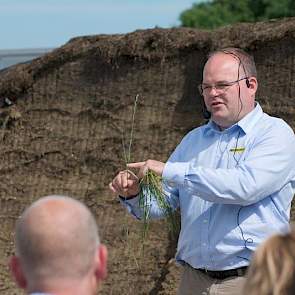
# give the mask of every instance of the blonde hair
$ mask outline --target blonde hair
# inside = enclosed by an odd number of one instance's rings
[[[248,270],[244,287],[243,294],[260,295],[288,295],[295,294],[295,232],[293,228],[292,232],[282,235],[274,235],[258,248],[255,254]]]

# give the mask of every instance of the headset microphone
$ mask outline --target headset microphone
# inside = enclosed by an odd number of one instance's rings
[[[204,119],[209,120],[211,117],[211,112],[209,112],[205,104],[204,98],[202,96],[201,99],[202,112]]]
[[[204,119],[210,119],[211,115],[211,114],[206,108],[204,109],[203,110],[203,115]]]
[[[248,78],[246,80],[246,84],[247,88],[250,88],[250,82]]]

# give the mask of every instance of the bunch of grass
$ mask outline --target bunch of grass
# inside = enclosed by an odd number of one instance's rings
[[[163,192],[162,185],[163,179],[158,175],[154,172],[149,169],[140,182],[139,205],[143,213],[142,218],[143,226],[142,235],[142,239],[145,240],[147,236],[149,228],[150,218],[150,211],[151,207],[152,199],[154,199],[166,218],[168,228],[173,237],[177,235],[179,227],[176,217],[166,197]]]
[[[172,209],[163,192],[162,185],[163,180],[161,176],[157,175],[154,171],[148,170],[144,177],[140,180],[139,205],[143,213],[142,217],[143,227],[142,232],[142,236],[143,242],[147,237],[151,217],[150,214],[150,208],[153,197],[157,203],[159,207],[163,212],[166,218],[169,230],[173,237],[176,237],[179,229],[178,219],[176,217]],[[128,170],[127,164],[130,163],[131,157],[131,149],[133,141],[134,130],[135,122],[135,116],[139,97],[138,93],[135,98],[134,103],[132,117],[132,122],[130,134],[129,144],[127,150],[125,146],[124,133],[122,138],[124,156],[125,162],[126,170]]]

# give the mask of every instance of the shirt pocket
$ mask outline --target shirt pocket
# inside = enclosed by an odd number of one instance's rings
[[[246,148],[242,147],[230,148],[229,149],[227,155],[228,155],[228,159],[227,168],[229,169],[234,168],[241,164],[245,161],[246,153]]]

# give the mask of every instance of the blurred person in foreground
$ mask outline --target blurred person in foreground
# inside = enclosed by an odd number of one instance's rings
[[[92,295],[96,294],[102,280],[106,277],[107,251],[105,246],[100,244],[96,222],[93,216],[87,207],[80,202],[69,197],[61,196],[48,196],[40,199],[33,203],[30,207],[26,209],[17,222],[15,236],[16,255],[11,258],[10,263],[11,271],[15,280],[19,287],[25,290],[27,294],[43,294],[62,295],[69,294],[74,295],[79,294]]]
[[[294,229],[292,231],[286,234],[278,234],[271,237],[259,247],[255,253],[251,262],[247,273],[243,291],[243,295],[291,295],[295,294],[295,233]]]
[[[255,97],[258,86],[256,68],[253,57],[241,49],[235,48],[226,48],[211,53],[204,67],[202,84],[198,86],[207,108],[207,112],[211,117],[208,123],[189,132],[177,147],[166,163],[153,160],[128,164],[129,168],[139,169],[137,176],[127,170],[119,172],[109,185],[112,192],[120,196],[121,201],[134,216],[140,219],[143,213],[138,201],[140,189],[139,181],[147,170],[152,170],[163,178],[163,189],[167,201],[172,209],[180,208],[181,226],[176,256],[176,261],[183,265],[183,272],[178,292],[179,295],[214,294],[240,294],[247,267],[257,246],[274,233],[282,232],[289,228],[289,221],[291,202],[294,194],[295,178],[295,139],[293,130],[281,119],[269,116],[262,109]],[[150,217],[161,218],[165,213],[160,209],[155,200],[147,197],[150,207]]]

